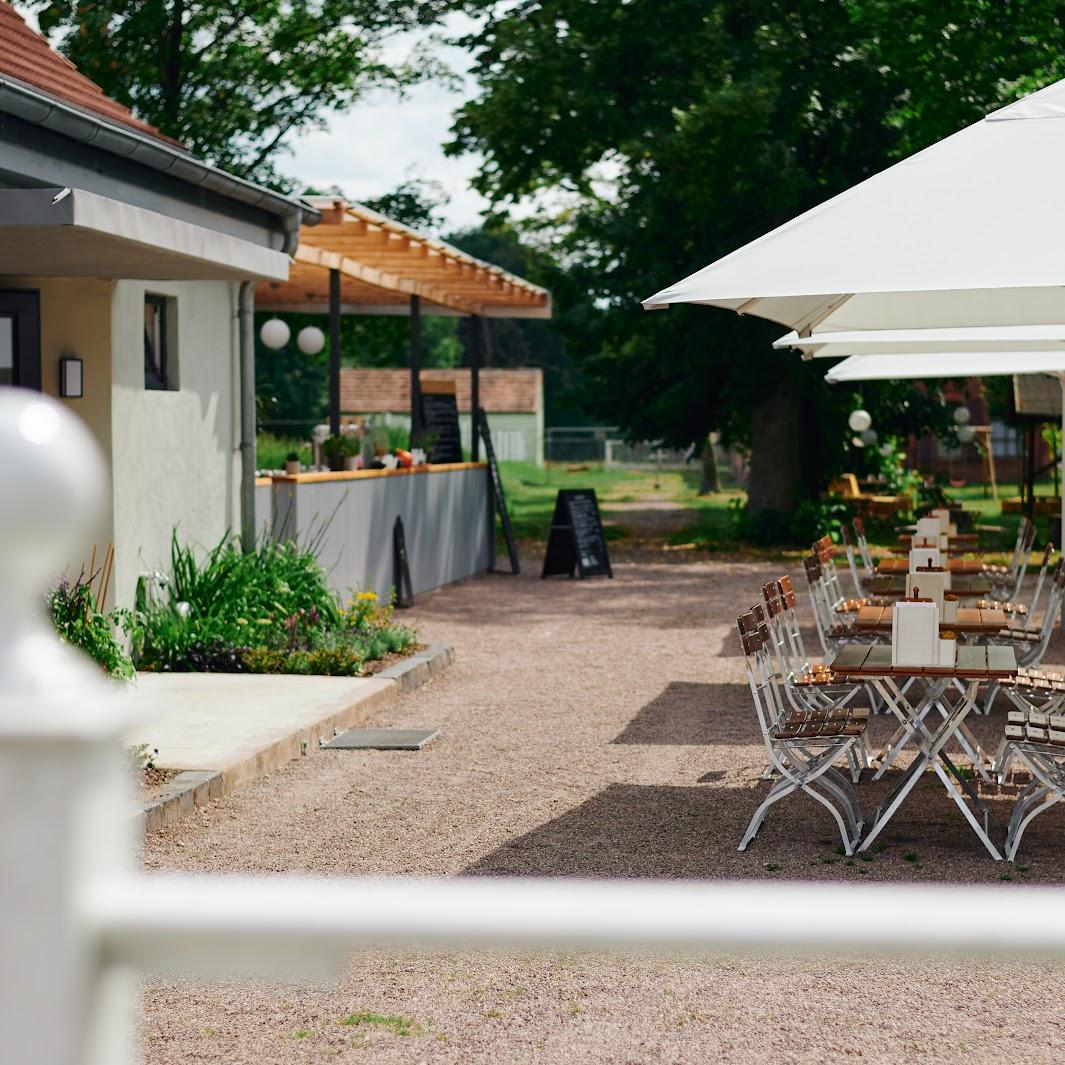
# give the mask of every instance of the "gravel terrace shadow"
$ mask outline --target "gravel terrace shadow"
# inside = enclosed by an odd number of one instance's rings
[[[614,740],[614,744],[655,745],[710,745],[720,743],[758,744],[760,738],[754,714],[733,716],[732,711],[742,711],[749,706],[751,698],[749,686],[737,683],[707,683],[671,681],[658,697],[645,705]],[[745,720],[747,728],[739,723]]]

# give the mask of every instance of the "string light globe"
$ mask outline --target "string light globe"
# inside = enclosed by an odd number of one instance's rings
[[[297,336],[297,346],[304,355],[316,355],[322,351],[325,345],[325,336],[321,329],[315,326],[307,326],[301,330]]]
[[[855,434],[861,434],[870,429],[872,422],[872,418],[868,411],[862,409],[858,409],[850,413],[848,420],[848,426]]]
[[[953,412],[953,420],[957,426],[965,426],[969,423],[971,416],[971,412],[966,406],[962,405],[955,408]]]
[[[277,318],[272,318],[263,323],[260,332],[260,338],[264,346],[273,350],[281,349],[289,342],[291,331],[287,323]]]
[[[956,430],[956,435],[959,443],[964,445],[972,442],[974,438],[974,431],[972,427],[966,424],[960,424]]]

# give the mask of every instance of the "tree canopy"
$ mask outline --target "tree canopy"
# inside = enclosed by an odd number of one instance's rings
[[[560,294],[581,309],[566,320],[569,343],[586,352],[587,404],[634,435],[686,444],[716,429],[751,448],[751,510],[788,512],[844,461],[846,403],[822,384],[820,371],[768,346],[781,327],[699,306],[646,315],[639,300],[1005,102],[1062,74],[1064,4],[1050,0],[953,0],[932,5],[915,0],[640,0],[518,0],[505,4],[467,0],[456,5],[484,20],[464,44],[472,50],[479,93],[457,112],[449,151],[482,154],[476,185],[503,212],[523,200],[539,207],[528,227],[565,267]],[[934,405],[916,399],[882,404],[895,432],[919,430],[935,415]]]
[[[395,65],[384,61],[380,45],[397,32],[431,22],[443,5],[442,0],[113,0],[22,0],[22,6],[36,13],[41,28],[80,69],[117,100],[204,159],[241,176],[289,189],[292,183],[279,172],[276,161],[294,134],[323,127],[329,111],[346,109],[365,91],[378,86],[405,86],[427,73],[427,61],[415,59]]]

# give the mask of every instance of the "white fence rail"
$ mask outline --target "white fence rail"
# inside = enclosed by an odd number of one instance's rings
[[[629,468],[683,468],[688,465],[687,450],[663,447],[653,442],[638,442],[632,443],[619,439],[608,439],[605,443],[605,463],[606,467]]]
[[[1065,952],[1065,900],[1060,888],[863,887],[820,884],[683,883],[474,879],[426,880],[309,879],[304,877],[217,878],[136,873],[125,762],[118,739],[130,722],[118,692],[50,632],[39,611],[39,588],[93,525],[106,489],[103,461],[85,426],[57,402],[19,389],[0,389],[0,496],[6,508],[0,527],[0,820],[0,1032],[0,1062],[12,1065],[121,1065],[132,1060],[133,971],[321,975],[338,967],[347,951],[362,945],[496,945],[687,948],[943,949]]]

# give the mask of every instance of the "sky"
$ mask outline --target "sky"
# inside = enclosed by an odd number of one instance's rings
[[[402,95],[374,91],[345,114],[331,116],[327,130],[309,133],[293,142],[293,153],[278,160],[279,168],[308,186],[320,188],[339,186],[350,199],[363,200],[389,191],[409,177],[429,178],[442,184],[451,201],[443,211],[445,232],[477,225],[487,203],[469,184],[479,165],[480,156],[445,157],[441,146],[449,139],[452,112],[474,93],[474,83],[466,76],[457,90],[438,84],[423,84]],[[400,35],[385,49],[385,58],[396,60],[430,39],[426,33]],[[465,75],[470,56],[458,48],[437,44],[432,49],[456,74]],[[464,16],[453,16],[444,25],[444,34],[464,33],[474,24]]]

